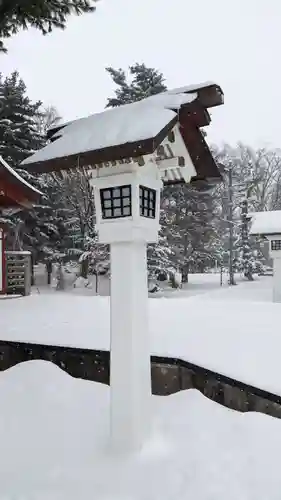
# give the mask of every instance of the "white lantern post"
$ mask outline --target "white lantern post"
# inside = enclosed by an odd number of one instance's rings
[[[160,207],[160,193],[163,183],[162,178],[173,179],[177,177],[189,182],[191,177],[197,174],[195,169],[179,132],[177,125],[169,135],[173,144],[166,138],[155,153],[118,165],[102,167],[97,170],[93,170],[91,183],[94,187],[98,236],[100,243],[110,244],[111,254],[111,299],[110,338],[111,346],[110,369],[111,410],[111,441],[114,448],[120,451],[136,450],[142,446],[149,434],[150,430],[151,369],[150,364],[150,345],[148,311],[147,260],[147,243],[154,243],[158,241]]]
[[[120,168],[118,175],[115,168],[109,168],[99,171],[99,178],[94,178],[97,224],[100,243],[110,244],[111,256],[111,301],[110,340],[111,348],[110,371],[111,401],[111,437],[114,448],[121,450],[138,449],[149,432],[149,424],[151,385],[150,354],[148,314],[147,265],[146,251],[148,242],[157,242],[159,225],[159,202],[162,183],[156,165],[151,165],[150,170],[132,163]]]

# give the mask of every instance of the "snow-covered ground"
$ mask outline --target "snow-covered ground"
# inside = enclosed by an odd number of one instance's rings
[[[33,361],[12,368],[0,374],[0,439],[1,445],[0,498],[10,500],[76,500],[80,499],[111,500],[280,500],[281,480],[279,459],[281,444],[281,421],[268,416],[254,413],[241,414],[220,406],[193,390],[185,391],[169,397],[152,397],[153,424],[151,437],[141,452],[128,456],[115,456],[109,449],[109,388],[95,383],[72,378],[52,364],[41,361]]]
[[[65,283],[65,291],[66,291],[75,295],[96,295],[96,279],[94,275],[89,275],[89,286],[85,287],[82,283],[82,280],[77,279],[77,275],[79,272],[79,267],[76,265],[71,266],[69,265],[65,267],[64,277]],[[220,288],[220,275],[217,273],[210,274],[194,274],[190,275],[190,283],[182,285],[186,296],[191,296],[203,293],[207,291],[218,289]],[[35,285],[33,288],[33,293],[54,293],[55,289],[56,277],[55,265],[52,277],[52,286],[47,286],[47,278],[45,266],[40,264],[35,267]],[[98,276],[98,295],[103,296],[110,296],[110,281],[108,277],[102,276]],[[175,290],[171,288],[168,283],[160,283],[161,291],[155,294],[150,294],[150,298],[165,296],[173,297],[177,295]],[[226,273],[223,276],[223,283],[224,287],[227,286],[228,277]],[[237,276],[238,281],[241,281],[241,277]],[[75,283],[79,286],[74,287]]]
[[[272,278],[263,277],[252,283],[242,282],[234,288],[225,287],[209,290],[205,288],[205,280],[211,282],[214,278],[205,276],[202,285],[204,292],[187,298],[185,290],[172,293],[177,300],[162,298],[149,300],[151,347],[152,354],[182,358],[190,362],[281,396],[281,366],[280,362],[281,340],[280,334],[281,314],[281,305],[270,303]],[[1,332],[0,339],[86,348],[110,350],[109,320],[109,297],[78,296],[65,292],[54,292],[46,294],[42,293],[15,300],[0,301]]]
[[[240,414],[219,405],[194,390],[184,391],[168,397],[152,397],[152,433],[143,450],[132,455],[116,455],[109,447],[109,387],[92,382],[74,379],[54,365],[40,360],[18,365],[0,374],[0,439],[1,445],[0,500],[72,500],[92,498],[96,500],[230,500],[280,500],[281,480],[279,461],[281,442],[281,420],[257,413]],[[162,296],[149,300],[151,343],[151,353],[175,356],[281,395],[280,339],[281,305],[270,303],[272,278],[261,278],[253,283],[240,281],[237,287],[220,287],[218,275],[194,275],[183,291],[163,290]],[[12,300],[0,300],[1,339],[76,346],[97,349],[109,349],[109,297],[84,296],[71,291],[57,292],[40,286],[31,296]]]
[[[213,291],[220,291],[221,293],[216,297],[231,298],[240,297],[241,287],[234,287],[231,294],[225,294],[225,290],[229,289],[228,282],[228,274],[224,273],[222,279],[222,287],[220,284],[220,273],[211,273],[199,274],[190,274],[188,283],[184,283],[181,290],[174,289],[167,283],[159,282],[160,287],[160,291],[149,295],[150,298],[156,298],[165,297],[169,298],[190,297]],[[236,281],[239,285],[243,285],[243,294],[246,300],[256,300],[260,297],[261,301],[271,301],[271,279],[267,281],[257,276],[255,283],[250,283],[244,279],[241,275],[237,274]],[[69,267],[68,265],[67,270],[64,274],[65,284],[65,292],[75,295],[92,296],[96,296],[96,280],[95,276],[89,276],[89,286],[85,287],[77,279],[76,274],[79,270],[78,266]],[[41,265],[35,266],[35,285],[32,290],[34,294],[42,293],[47,294],[57,293],[55,290],[55,269],[52,278],[52,285],[48,287],[45,266]],[[98,296],[110,296],[110,282],[108,277],[99,276],[98,281]],[[80,286],[75,287],[73,286],[75,282]]]

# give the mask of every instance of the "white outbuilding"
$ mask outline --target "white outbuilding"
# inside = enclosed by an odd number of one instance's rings
[[[274,275],[273,276],[273,302],[281,303],[281,210],[275,211],[257,212],[252,214],[252,225],[250,233],[253,235],[265,237],[269,242],[269,249],[270,255],[273,260]]]

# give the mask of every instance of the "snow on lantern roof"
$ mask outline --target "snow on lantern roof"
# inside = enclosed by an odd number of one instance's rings
[[[258,212],[251,214],[252,220],[252,226],[250,232],[253,235],[272,235],[281,234],[281,210],[277,210],[279,211],[274,211]]]
[[[32,164],[72,156],[94,151],[101,151],[122,145],[131,145],[135,149],[136,155],[153,152],[153,143],[160,134],[162,140],[177,121],[177,113],[170,108],[178,109],[182,104],[191,102],[196,96],[182,94],[180,95],[154,96],[144,100],[111,109],[74,121],[60,129],[53,137],[54,141],[24,161],[23,165]]]
[[[196,84],[190,85],[168,90],[163,92],[146,98],[138,102],[151,102],[151,99],[158,99],[158,103],[162,101],[159,100],[164,97],[163,101],[165,106],[169,108],[169,95],[184,94],[188,94],[193,93],[196,98],[199,98],[201,104],[208,108],[210,107],[217,106],[223,104],[224,100],[223,92],[219,85],[212,81],[208,81],[200,84]],[[50,139],[51,138],[56,137],[56,133],[64,127],[68,126],[80,120],[73,120],[65,123],[61,123],[49,129],[46,136]],[[173,96],[173,101],[170,101],[170,109],[174,110],[179,108],[178,104],[185,104],[183,103],[177,102]],[[189,100],[185,101],[187,96],[184,96],[185,103],[189,102]],[[120,109],[120,107],[113,109]]]
[[[204,107],[208,108],[216,106],[223,104],[224,100],[224,96],[221,87],[213,81],[208,81],[203,83],[190,85],[168,90],[163,94],[172,94],[187,93],[191,93],[196,92],[199,100]]]
[[[51,143],[25,160],[22,165],[30,171],[40,172],[98,165],[105,162],[138,157],[154,153],[156,149],[163,141],[176,124],[179,123],[181,134],[194,164],[200,180],[209,177],[213,179],[221,177],[207,145],[199,128],[210,123],[207,107],[215,106],[223,103],[223,92],[216,84],[211,83],[168,91],[149,97],[137,102],[106,110],[102,112],[61,125],[50,131],[49,136]]]
[[[7,208],[17,206],[22,206],[26,207],[31,205],[34,202],[43,194],[26,181],[12,168],[8,164],[0,155],[0,207]]]

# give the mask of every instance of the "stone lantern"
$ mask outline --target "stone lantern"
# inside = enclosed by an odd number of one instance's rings
[[[149,328],[147,276],[147,243],[156,243],[158,239],[160,207],[160,194],[163,184],[190,183],[200,186],[219,181],[220,174],[200,128],[211,123],[207,108],[223,104],[223,93],[218,85],[210,83],[177,89],[75,121],[52,130],[49,135],[52,142],[24,162],[24,167],[34,172],[60,171],[65,176],[69,169],[84,169],[94,189],[96,212],[96,226],[100,243],[110,244],[111,264],[110,348],[111,432],[112,447],[120,451],[140,449],[150,431],[151,378],[150,359],[151,350]]]
[[[180,175],[182,182],[190,182],[191,178],[196,176],[196,171],[176,124],[172,130],[153,154],[142,155],[134,159],[129,157],[125,162],[109,162],[98,169],[89,169],[90,181],[94,188],[96,212],[96,226],[100,243],[110,244],[111,274],[111,363],[110,367],[111,379],[111,423],[112,439],[117,448],[123,447],[139,446],[143,439],[148,434],[151,385],[147,280],[147,244],[158,242],[160,207],[160,193],[163,186],[163,177],[168,176],[178,169],[180,173],[174,172],[174,176]],[[166,156],[165,145],[170,146]]]

